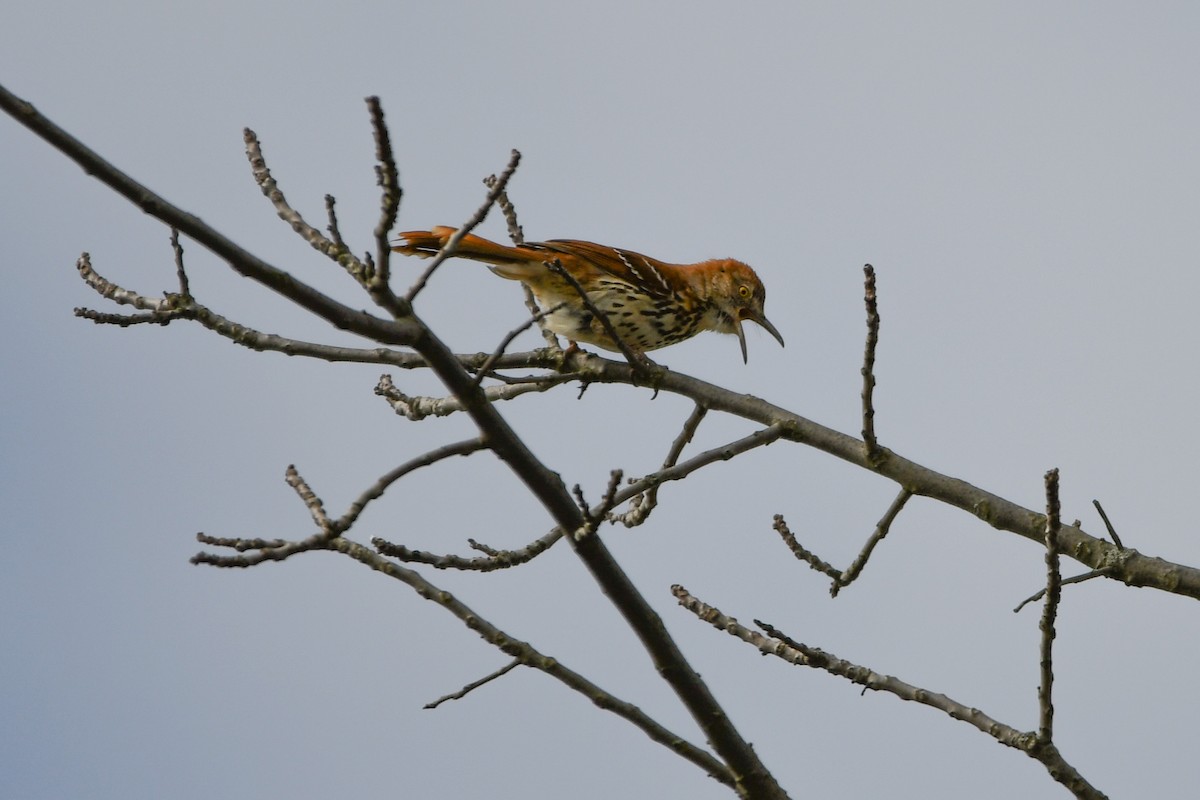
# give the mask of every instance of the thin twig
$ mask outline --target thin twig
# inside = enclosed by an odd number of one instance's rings
[[[1043,613],[1039,626],[1041,631],[1040,682],[1038,691],[1039,719],[1038,741],[1042,744],[1049,744],[1053,738],[1053,720],[1054,710],[1052,700],[1053,674],[1052,665],[1052,647],[1055,636],[1055,624],[1057,609],[1061,595],[1061,578],[1059,564],[1059,548],[1058,537],[1060,526],[1059,473],[1056,468],[1045,473],[1045,488],[1047,500],[1046,528],[1045,533],[1047,581]]]
[[[682,429],[671,445],[662,465],[662,469],[667,469],[675,465],[684,448],[691,442],[700,424],[707,412],[707,407],[701,403],[696,403],[683,425]],[[642,524],[657,505],[657,499],[659,484],[655,483],[645,493],[634,496],[630,502],[630,509],[622,514],[615,514],[610,517],[614,522],[619,522],[629,528]]]
[[[868,331],[866,341],[863,366],[861,372],[863,379],[862,397],[863,439],[868,459],[873,461],[878,449],[878,445],[875,434],[874,423],[873,391],[876,383],[874,373],[875,354],[878,341],[880,321],[877,305],[875,272],[871,264],[866,264],[864,268],[865,282],[865,292],[864,297],[866,309]]]
[[[157,312],[164,311],[164,300],[156,298],[149,298],[136,292],[124,288],[100,275],[92,266],[89,253],[85,252],[77,259],[76,267],[81,277],[87,285],[103,297],[120,305],[128,305],[138,309]]]
[[[561,359],[562,349],[561,345],[555,333],[539,321],[539,330],[547,346],[553,350]],[[526,308],[533,314],[541,313],[541,310],[532,291],[527,284],[521,283]]]
[[[362,492],[343,515],[334,525],[339,534],[344,533],[349,530],[369,503],[381,497],[388,488],[399,479],[416,470],[454,456],[465,456],[486,449],[487,445],[479,436],[435,448],[396,467],[383,475],[370,487]]]
[[[803,547],[788,526],[782,513],[773,516],[773,527],[796,558],[805,562],[814,570],[822,573],[833,579],[835,587],[842,576],[842,571],[834,567]]]
[[[662,369],[640,351],[636,351],[629,346],[620,335],[606,313],[597,307],[579,281],[563,267],[560,260],[555,259],[545,263],[549,270],[565,280],[578,294],[586,309],[599,321],[611,340],[615,343],[622,355],[634,370],[643,374],[652,374],[655,369],[662,372]]]
[[[830,590],[831,596],[836,597],[842,588],[854,581],[860,574],[875,547],[888,533],[892,524],[912,494],[907,488],[902,488],[888,509],[863,547],[858,556],[833,584]]]
[[[279,539],[246,538],[224,537],[215,537],[202,534],[197,534],[198,540],[210,545],[228,548],[243,552],[253,550],[280,548],[289,544],[289,540]]]
[[[504,675],[522,663],[519,659],[515,659],[507,665],[478,680],[471,682],[458,691],[444,696],[427,704],[423,708],[427,710],[433,710],[443,703],[452,700],[461,699],[474,690]]]
[[[1106,576],[1106,572],[1099,570],[1093,570],[1088,572],[1062,579],[1060,583],[1063,586],[1085,582],[1097,578]],[[1013,609],[1013,613],[1018,613],[1027,605],[1043,598],[1047,590],[1043,587],[1031,596],[1024,599],[1018,606]]]
[[[525,241],[522,227],[519,224],[515,207],[509,198],[506,191],[502,189],[497,195],[496,202],[504,216],[511,241],[518,246],[524,245]],[[494,189],[498,182],[497,176],[491,174],[482,180],[489,189]]]
[[[315,493],[293,465],[289,465],[286,470],[285,479],[297,494],[308,509],[316,525],[329,536],[336,535],[333,525],[325,511],[323,502]]]
[[[453,569],[463,571],[488,572],[515,567],[529,562],[547,550],[562,538],[561,529],[555,528],[522,548],[510,550],[501,550],[483,547],[472,539],[467,540],[471,547],[485,553],[485,558],[468,558],[451,554],[437,554],[409,548],[378,537],[372,538],[371,543],[381,555],[393,558],[408,563],[421,563],[440,569]]]
[[[780,424],[773,424],[741,438],[700,453],[681,463],[652,473],[632,482],[614,495],[615,504],[619,504],[654,487],[670,481],[681,480],[702,467],[720,461],[726,461],[752,449],[773,443],[784,435],[786,428]]]
[[[526,244],[522,226],[519,223],[516,210],[506,191],[502,189],[496,197],[496,204],[500,209],[505,219],[508,233],[511,241],[518,247]],[[527,284],[521,283],[526,306],[533,315],[541,312],[532,292]],[[547,345],[558,350],[562,350],[554,333],[539,321],[539,329]],[[490,189],[494,189],[498,181],[497,175],[490,175],[483,179],[483,183]]]
[[[498,548],[494,548],[484,543],[479,542],[472,538],[468,538],[468,546],[472,549],[479,551],[490,557],[498,557],[502,551]]]
[[[410,304],[423,289],[434,273],[444,261],[453,256],[463,238],[467,235],[483,221],[512,176],[520,162],[521,154],[515,148],[506,167],[489,190],[484,202],[464,224],[453,233],[430,263],[409,289],[404,299]]]
[[[397,389],[389,375],[383,375],[376,386],[375,393],[386,399],[396,413],[416,422],[429,416],[446,416],[466,410],[464,403],[454,395],[441,397],[419,396],[409,396]],[[557,385],[579,379],[576,375],[571,374],[551,375],[520,383],[502,383],[485,387],[482,391],[488,403],[514,399],[525,394],[546,392]]]
[[[1124,546],[1099,501],[1094,499],[1093,504],[1105,525],[1111,539],[1118,549],[1125,550]]]
[[[328,221],[327,229],[329,233],[331,241],[341,250],[346,251],[347,248],[341,234],[335,207],[336,203],[335,197],[331,194],[327,193],[324,198]]]
[[[185,299],[191,299],[190,286],[184,263],[184,251],[179,239],[179,230],[173,227],[171,228],[170,243],[173,251],[180,296]]]
[[[478,386],[484,379],[493,366],[504,354],[509,344],[519,335],[532,326],[539,323],[547,316],[557,311],[566,305],[565,301],[544,310],[539,310],[519,326],[508,332],[493,352],[479,369],[475,377],[475,382]]]
[[[581,490],[577,491],[577,495],[585,521],[585,526],[576,534],[580,536],[593,534],[602,522],[609,518],[610,513],[618,503],[617,497],[620,484],[623,478],[623,470],[615,469],[610,472],[610,478],[600,504],[594,509],[590,509],[585,502]]]
[[[189,295],[169,295],[165,298],[151,298],[121,287],[98,274],[91,264],[88,254],[84,252],[77,263],[79,273],[88,286],[104,297],[117,303],[151,311],[145,315],[124,315],[106,314],[83,308],[74,309],[76,316],[101,323],[125,326],[146,322],[164,325],[176,319],[193,320],[234,343],[253,350],[277,352],[291,356],[303,356],[334,362],[351,362],[388,365],[407,369],[428,366],[423,357],[382,347],[367,349],[325,345],[264,333],[232,321],[198,303]],[[479,359],[475,356],[462,356],[463,366],[468,369]],[[525,359],[515,358],[513,366],[524,363]]]
[[[74,316],[100,324],[127,327],[140,324],[151,324],[166,325],[179,317],[175,315],[168,315],[157,312],[150,312],[135,314],[122,314],[102,312],[84,307],[77,307],[73,310]]]
[[[397,219],[403,193],[387,127],[379,98],[375,96],[366,97],[376,149],[376,179],[381,191],[380,204],[380,217],[373,232],[376,244],[376,254],[366,287],[373,300],[398,318],[408,316],[411,312],[410,303],[400,302],[390,287],[390,267],[391,245],[389,237]]]

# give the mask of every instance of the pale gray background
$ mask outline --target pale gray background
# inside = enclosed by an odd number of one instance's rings
[[[256,128],[288,197],[318,225],[325,191],[337,195],[344,233],[362,250],[377,216],[365,95],[380,94],[389,117],[405,190],[401,227],[460,223],[482,199],[481,177],[502,167],[512,146],[526,155],[512,189],[530,238],[583,237],[680,261],[734,255],[757,266],[786,349],[754,330],[745,367],[732,337],[705,336],[659,354],[670,367],[771,399],[829,426],[856,433],[862,335],[861,264],[878,267],[883,321],[877,400],[881,441],[907,456],[1038,509],[1044,469],[1062,467],[1064,515],[1101,532],[1089,500],[1101,497],[1130,547],[1196,565],[1195,309],[1200,173],[1200,17],[1193,3],[1126,4],[466,3],[88,3],[48,1],[5,10],[0,79],[122,168],[263,256],[355,305],[368,305],[344,275],[291,234],[254,187],[242,154],[241,126]],[[304,537],[308,514],[281,479],[296,462],[335,514],[381,472],[424,449],[468,434],[465,420],[401,421],[371,391],[381,370],[257,355],[186,324],[122,331],[72,319],[74,305],[106,306],[76,278],[73,262],[86,249],[103,275],[151,295],[174,286],[167,232],[10,120],[0,118],[0,238],[3,242],[0,485],[6,542],[0,564],[0,796],[7,798],[730,797],[725,788],[544,676],[524,670],[435,712],[420,707],[505,662],[438,607],[347,560],[322,553],[245,572],[192,567],[193,533]],[[668,488],[650,526],[603,533],[745,733],[793,796],[1065,797],[1032,760],[932,711],[760,656],[677,609],[667,587],[677,581],[741,619],[767,618],[806,642],[952,696],[1022,728],[1035,727],[1037,609],[1010,610],[1044,580],[1040,549],[929,501],[913,500],[860,583],[832,602],[823,580],[787,556],[769,526],[776,511],[825,558],[845,565],[892,498],[894,486],[814,452],[781,443]],[[1066,591],[1057,654],[1059,747],[1112,797],[1169,796],[1200,781],[1195,722],[1200,614],[1191,600],[1097,581]],[[561,546],[525,569],[483,576],[431,575],[481,612],[696,740],[699,736],[573,556]],[[598,496],[610,468],[654,469],[689,408],[683,400],[620,387],[593,387],[578,403],[571,390],[509,404],[503,410],[549,466]],[[491,456],[448,462],[395,488],[358,530],[434,551],[465,552],[466,537],[517,547],[547,530],[546,516]],[[524,315],[517,289],[466,263],[446,266],[418,309],[457,350],[487,350]],[[185,241],[195,294],[221,313],[283,335],[353,342],[326,330]],[[709,447],[751,430],[745,422],[711,418],[697,438]],[[403,389],[434,392],[428,375],[399,374]],[[498,216],[483,232],[503,238]]]

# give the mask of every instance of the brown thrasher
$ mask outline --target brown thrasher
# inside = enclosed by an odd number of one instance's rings
[[[585,342],[612,351],[620,350],[604,326],[584,304],[578,291],[547,265],[555,261],[582,286],[592,304],[603,313],[628,349],[640,353],[674,344],[707,330],[737,335],[745,362],[748,356],[741,322],[749,320],[759,324],[783,346],[783,337],[764,315],[765,288],[751,267],[734,259],[716,259],[688,265],[669,264],[631,251],[575,240],[554,240],[509,247],[469,234],[460,241],[454,256],[487,263],[497,276],[522,281],[530,289],[543,310],[559,307],[545,317],[546,328],[574,342]],[[424,257],[435,256],[455,232],[454,228],[439,226],[429,231],[402,232],[401,243],[392,248],[397,252]]]

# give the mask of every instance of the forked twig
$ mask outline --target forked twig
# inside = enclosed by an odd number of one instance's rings
[[[830,590],[831,596],[837,596],[841,588],[847,586],[857,578],[866,564],[875,546],[887,536],[891,525],[912,495],[911,491],[903,486],[900,491],[881,519],[856,558],[840,577],[835,580]]]
[[[851,565],[846,570],[839,570],[802,546],[787,525],[782,515],[776,514],[773,521],[773,526],[796,558],[805,562],[814,570],[823,573],[832,579],[830,590],[831,596],[836,597],[842,588],[849,585],[860,575],[876,545],[885,538],[896,518],[912,494],[908,488],[902,488]]]
[[[1004,745],[1021,750],[1042,764],[1051,778],[1070,790],[1076,797],[1091,800],[1104,800],[1105,795],[1089,783],[1074,766],[1067,762],[1053,744],[1041,742],[1036,734],[1022,731],[1003,723],[975,708],[954,700],[946,695],[922,688],[864,666],[852,663],[820,649],[803,644],[783,634],[772,625],[756,619],[756,623],[767,635],[749,629],[716,608],[701,601],[681,586],[676,585],[671,588],[680,605],[702,620],[758,649],[762,654],[774,656],[794,665],[816,668],[845,679],[868,690],[880,691],[939,710],[952,718],[966,722]]]

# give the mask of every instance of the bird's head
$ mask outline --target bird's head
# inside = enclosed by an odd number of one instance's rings
[[[718,318],[715,330],[736,335],[739,340],[744,362],[748,360],[746,343],[742,325],[743,321],[753,321],[766,330],[783,346],[784,341],[780,333],[767,318],[764,311],[765,288],[753,269],[745,263],[731,259],[708,262],[706,271],[708,279],[707,294],[716,309]]]

